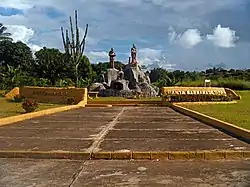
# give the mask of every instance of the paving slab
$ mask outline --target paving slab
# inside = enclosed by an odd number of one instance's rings
[[[156,162],[148,161],[150,162],[120,161],[107,161],[95,162],[85,162],[86,169],[80,174],[78,178],[73,184],[74,187],[89,186],[130,186],[143,187],[148,186],[161,187],[165,186],[172,187],[192,187],[229,186],[246,187],[250,186],[250,164],[248,161],[236,162]]]
[[[167,107],[116,107],[112,108],[87,108],[77,109],[45,116],[35,118],[0,127],[0,150],[27,150],[50,151],[54,150],[75,151],[94,151],[92,150],[105,151],[127,150],[136,151],[186,151],[209,150],[250,150],[250,145],[232,137],[219,130],[197,121],[187,116],[182,115]]]
[[[110,122],[121,112],[122,108],[118,108],[108,109],[104,110],[100,108],[83,108],[51,115],[39,117],[28,120],[23,121],[0,127],[0,150],[22,150],[31,151],[29,150],[44,151],[61,150],[68,151],[86,151],[98,138],[102,132],[103,129],[108,127]],[[104,119],[98,115],[105,113],[106,117]]]
[[[24,137],[18,138],[13,138],[9,137],[11,138],[0,138],[0,150],[5,151],[15,151],[19,150],[30,151],[81,151],[85,151],[90,147],[93,142],[93,140],[69,139],[67,137],[66,139],[60,138],[61,139],[52,138],[48,139],[42,138],[28,138],[30,137],[22,138]]]
[[[249,145],[243,142],[236,139],[226,140],[218,140],[196,139],[175,139],[171,140],[163,138],[159,139],[142,138],[136,139],[129,138],[127,139],[114,139],[116,140],[109,139],[105,139],[101,144],[98,151],[119,151],[123,150],[138,151],[165,151],[204,151],[208,150],[208,151],[231,150],[235,150],[239,151],[249,150]]]
[[[250,161],[245,160],[239,161],[154,161],[118,161],[108,160],[88,161],[84,162],[78,161],[41,160],[23,159],[0,159],[0,187],[7,187],[11,186],[20,187],[34,186],[39,187],[49,186],[58,187],[80,187],[85,186],[89,187],[96,186],[101,186],[105,187],[110,186],[119,186],[142,187],[148,186],[161,187],[167,186],[170,187],[210,187],[214,186],[219,187],[225,186],[230,187],[250,187]]]
[[[159,108],[155,107],[146,108],[140,107],[142,108],[126,108],[123,114],[119,117],[115,126],[111,129],[109,131],[99,146],[99,151],[117,151],[121,150],[142,151],[202,151],[209,150],[213,151],[220,150],[250,150],[250,145],[231,136],[217,129],[197,121],[190,117],[180,114],[169,108],[163,107]],[[149,115],[145,115],[146,112]]]
[[[196,121],[192,121],[184,123],[182,122],[171,122],[167,121],[163,122],[149,122],[145,121],[141,122],[133,122],[135,121],[125,122],[119,121],[118,123],[117,121],[115,128],[118,129],[156,129],[175,130],[181,129],[198,130],[216,130],[216,129],[203,123]]]
[[[84,164],[76,161],[70,161],[48,160],[41,160],[19,159],[0,159],[0,165],[1,163],[0,172],[0,187],[29,187],[33,186],[40,187],[69,187],[74,179],[74,175],[80,170],[83,165]]]

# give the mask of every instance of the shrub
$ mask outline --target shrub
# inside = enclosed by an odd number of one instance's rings
[[[174,95],[170,96],[170,101],[173,102],[198,102],[211,101],[215,102],[222,101],[232,101],[231,97],[220,95],[214,95],[198,94],[194,95],[188,94],[184,94],[186,95]]]
[[[38,107],[38,102],[37,104],[36,100],[29,99],[25,99],[23,103],[22,102],[22,107],[25,111],[26,113],[35,111]]]
[[[73,105],[74,103],[75,102],[73,98],[69,98],[68,100],[67,98],[67,104],[69,105]]]
[[[18,95],[14,96],[14,102],[17,102],[18,103],[23,101],[24,99],[24,97],[21,97],[19,93]]]

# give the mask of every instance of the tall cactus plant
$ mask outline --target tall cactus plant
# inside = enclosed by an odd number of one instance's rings
[[[70,41],[69,31],[67,28],[65,34],[64,31],[63,27],[61,27],[61,31],[64,48],[66,54],[71,60],[72,63],[74,67],[75,84],[77,88],[79,85],[79,75],[78,68],[81,62],[81,58],[82,59],[85,47],[86,39],[88,31],[88,23],[86,26],[84,35],[82,39],[80,39],[78,24],[78,17],[77,10],[75,10],[75,32],[74,29],[72,21],[72,17],[70,15],[70,25],[71,39]]]

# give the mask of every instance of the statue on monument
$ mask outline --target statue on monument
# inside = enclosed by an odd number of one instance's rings
[[[135,44],[134,43],[131,49],[131,50],[132,64],[136,64],[137,63],[136,56],[137,51],[136,50]]]
[[[114,63],[116,54],[115,53],[113,48],[111,48],[111,50],[109,52],[109,57],[111,69],[112,67],[114,70]]]

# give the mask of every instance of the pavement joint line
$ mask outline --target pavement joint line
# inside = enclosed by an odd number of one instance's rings
[[[245,159],[250,159],[250,151],[232,151],[228,150],[214,151],[148,151],[144,152],[134,151],[126,151],[122,152],[118,151],[96,152],[81,152],[59,151],[22,151],[0,151],[0,158],[27,158],[32,159],[30,158],[37,159],[56,159],[79,160],[162,160],[160,159],[167,160],[198,160],[196,159],[203,160],[219,160],[224,159],[228,160]]]
[[[219,133],[220,132],[216,129],[187,129],[189,128],[183,129],[173,129],[159,128],[143,129],[130,129],[132,128],[125,129],[127,128],[121,129],[114,128],[111,130],[116,131],[163,131],[176,132],[180,132],[184,134],[186,133],[195,132],[199,132],[197,133],[204,132],[209,132],[214,131]]]
[[[14,137],[16,136],[8,137],[0,136],[0,139],[35,139],[54,140],[98,140],[98,137],[94,138],[72,138],[54,137],[19,137]],[[200,138],[202,139],[189,138],[191,139],[186,138],[182,138],[178,139],[175,138],[170,140],[177,141],[224,141],[239,140],[236,138],[227,138],[221,139],[217,138],[205,139]],[[135,138],[127,137],[119,137],[117,138],[104,138],[104,140],[112,141],[113,140],[143,140],[147,139],[156,140],[167,139],[164,137],[153,138],[151,137],[137,137],[139,138],[133,137]]]
[[[113,121],[109,122],[106,127],[105,127],[98,133],[96,137],[97,137],[97,138],[88,149],[88,151],[91,151],[92,152],[99,147],[100,144],[109,131],[109,130],[115,126],[117,121],[118,121],[118,118],[122,115],[126,108],[124,106],[120,112],[119,112],[115,118],[113,118]]]
[[[38,139],[53,140],[95,140],[98,138],[72,138],[64,137],[66,138],[60,137],[30,137],[32,136],[27,137],[21,136],[17,137],[17,136],[8,137],[0,136],[0,139]]]
[[[86,163],[83,163],[81,167],[80,165],[80,169],[75,173],[74,173],[72,177],[73,179],[69,186],[69,187],[73,187],[75,183],[79,178],[81,176],[82,172],[86,170],[87,167],[85,167],[86,165]]]

